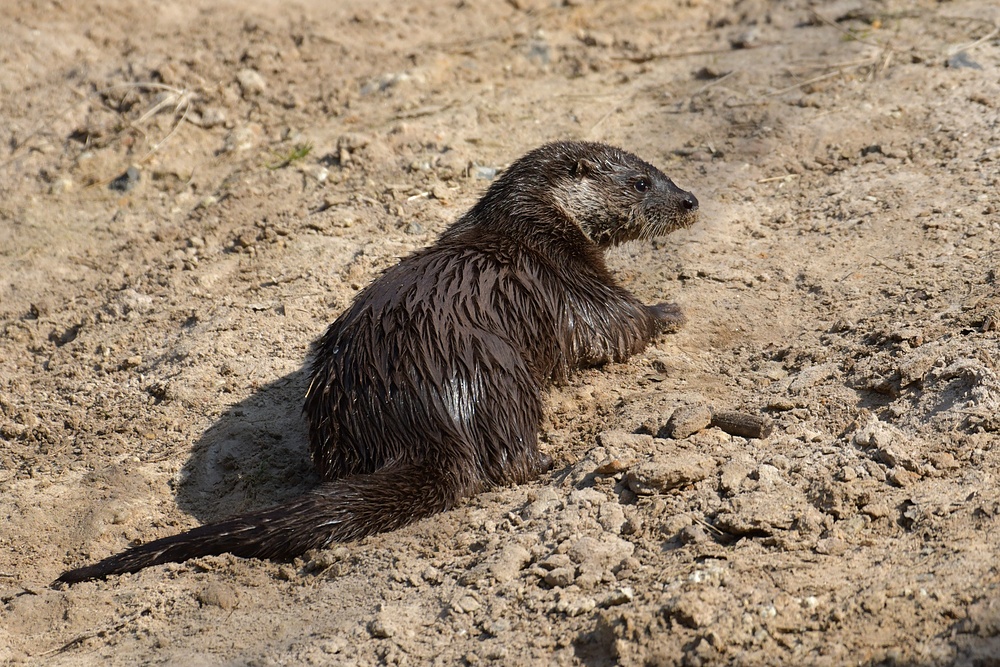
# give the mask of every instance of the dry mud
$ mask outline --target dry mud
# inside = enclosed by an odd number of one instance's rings
[[[92,665],[470,664],[605,665],[997,665],[1000,653],[1000,342],[998,186],[1000,175],[1000,8],[988,2],[759,1],[613,2],[602,0],[260,2],[8,1],[0,7],[4,35],[0,53],[0,512],[0,663]],[[690,230],[616,250],[609,258],[622,282],[648,302],[678,300],[690,322],[628,363],[582,372],[550,394],[542,441],[556,468],[534,484],[497,490],[412,527],[280,564],[218,556],[55,590],[48,585],[62,571],[156,537],[292,496],[314,484],[300,412],[309,344],[364,285],[401,256],[428,243],[478,197],[494,173],[531,147],[560,137],[615,142],[658,165],[702,200],[702,220]],[[737,437],[713,427],[680,434],[665,428],[675,408],[706,405],[771,418],[774,430],[762,440]]]

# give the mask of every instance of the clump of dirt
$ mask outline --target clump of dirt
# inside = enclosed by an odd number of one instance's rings
[[[1000,229],[996,193],[1000,187],[1000,10],[985,3],[695,1],[684,3],[435,2],[146,3],[112,0],[93,7],[16,1],[0,7],[5,30],[0,168],[0,510],[8,518],[0,542],[0,660],[13,664],[211,663],[712,665],[839,664],[988,665],[1000,654],[1000,446]],[[563,137],[619,144],[656,164],[702,201],[702,219],[694,228],[610,254],[620,280],[647,302],[679,301],[689,324],[628,363],[582,372],[550,394],[542,441],[556,468],[537,483],[483,494],[452,511],[398,531],[279,564],[219,556],[56,590],[47,586],[64,569],[203,522],[291,497],[315,484],[300,413],[309,345],[359,290],[400,257],[426,244],[469,206],[504,165],[538,144]],[[759,428],[739,436],[711,411],[741,413]]]

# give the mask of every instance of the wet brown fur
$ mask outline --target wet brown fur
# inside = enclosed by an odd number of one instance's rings
[[[151,565],[222,553],[261,558],[290,558],[311,549],[399,527],[454,506],[459,500],[488,488],[532,480],[551,465],[537,447],[543,391],[550,381],[563,381],[573,368],[624,360],[644,348],[657,332],[675,329],[683,319],[676,305],[645,306],[615,282],[604,263],[603,250],[614,244],[665,233],[691,224],[697,217],[697,199],[678,188],[657,169],[625,151],[596,143],[563,142],[546,145],[520,158],[493,183],[479,202],[430,246],[403,259],[362,292],[318,342],[305,404],[312,456],[323,481],[315,490],[282,505],[212,524],[136,547],[92,565],[64,573],[58,581],[73,582],[138,570]]]

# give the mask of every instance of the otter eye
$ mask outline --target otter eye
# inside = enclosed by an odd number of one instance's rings
[[[643,193],[647,191],[649,187],[649,182],[644,178],[640,178],[634,182],[633,186],[636,191],[640,193]]]

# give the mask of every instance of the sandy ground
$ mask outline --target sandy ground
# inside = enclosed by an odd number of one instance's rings
[[[998,296],[1000,148],[1000,7],[988,2],[688,0],[684,3],[524,0],[284,2],[181,2],[9,0],[0,9],[0,500],[0,663],[60,665],[510,664],[541,665],[1000,665],[1000,300]],[[542,441],[556,468],[536,483],[492,492],[415,526],[282,564],[217,556],[61,589],[48,586],[61,571],[187,527],[293,496],[314,484],[300,411],[309,344],[364,285],[401,256],[428,243],[476,199],[495,172],[532,147],[562,137],[619,143],[661,167],[702,202],[702,220],[689,230],[611,252],[619,280],[648,302],[679,301],[690,323],[628,363],[582,372],[550,394]],[[664,427],[676,407],[701,405],[768,416],[775,426],[767,439],[744,439],[712,427],[671,439]]]

